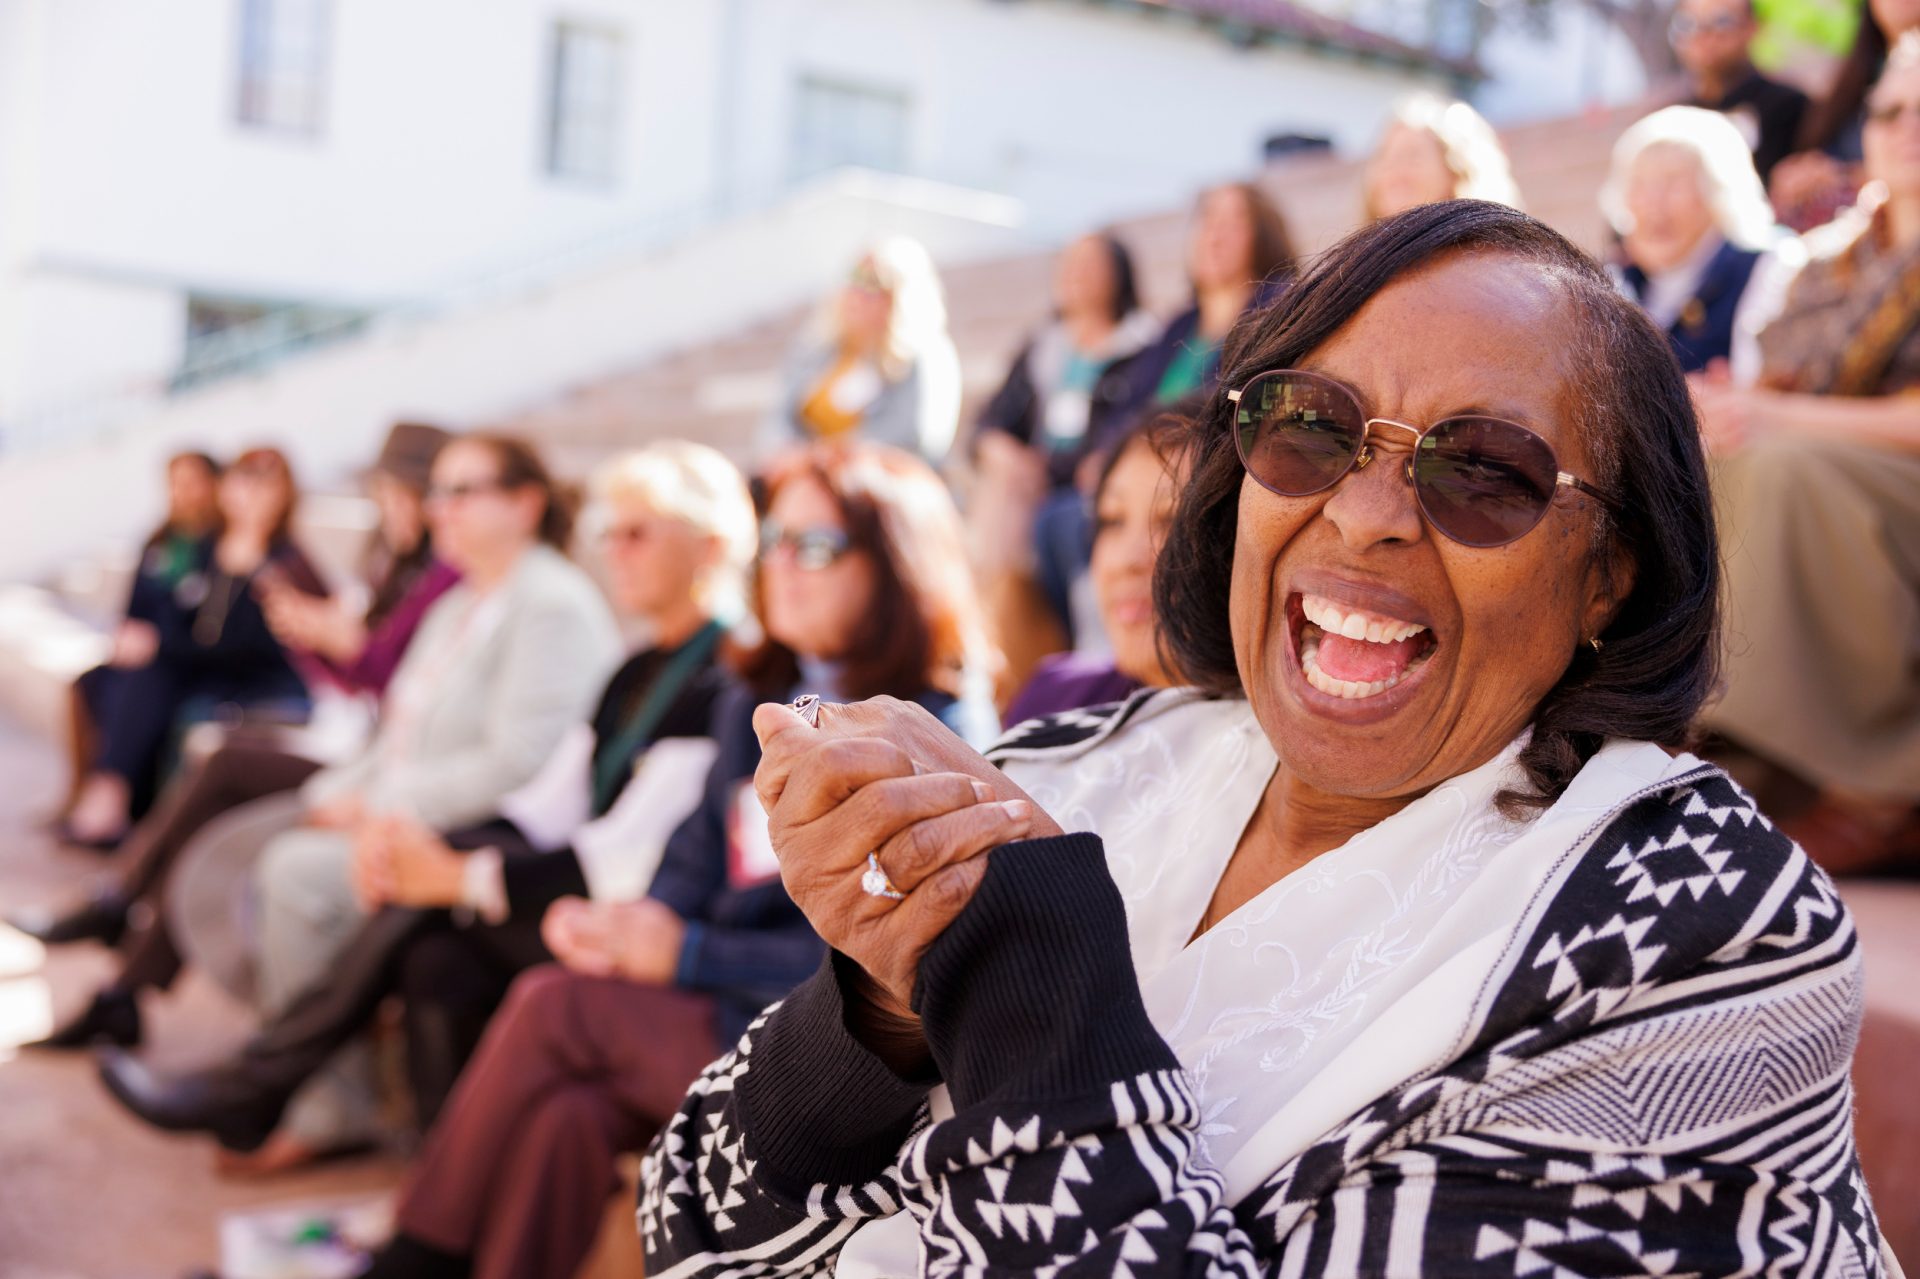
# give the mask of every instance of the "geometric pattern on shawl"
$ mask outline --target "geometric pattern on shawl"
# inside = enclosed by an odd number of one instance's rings
[[[1107,1096],[928,1123],[923,1110],[899,1159],[861,1185],[817,1185],[797,1199],[758,1186],[731,1099],[765,1017],[701,1077],[647,1156],[639,1218],[651,1273],[662,1279],[831,1274],[840,1246],[862,1222],[907,1208],[918,1218],[927,1274],[1300,1276],[1437,1274],[1544,1279],[1584,1276],[1882,1276],[1879,1235],[1852,1142],[1849,1068],[1862,1002],[1857,938],[1829,880],[1720,770],[1707,766],[1644,792],[1543,884],[1449,1059],[1379,1098],[1297,1155],[1240,1205],[1224,1204],[1220,1176],[1198,1156],[1200,1113],[1182,1071],[1159,1071],[1114,1083]],[[1022,726],[994,748],[996,758],[1061,747],[1113,732],[1150,694],[1098,713],[1074,713]],[[1118,1208],[1084,1189],[1096,1174]]]

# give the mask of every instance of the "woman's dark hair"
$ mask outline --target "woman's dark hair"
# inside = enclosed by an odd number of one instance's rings
[[[1118,464],[1132,446],[1138,443],[1147,445],[1168,468],[1193,443],[1194,423],[1207,406],[1205,394],[1193,393],[1163,407],[1151,409],[1134,420],[1103,450],[1094,482],[1088,494],[1089,507],[1097,510],[1100,498]]]
[[[1860,115],[1869,91],[1878,78],[1889,51],[1889,38],[1873,16],[1870,5],[1863,5],[1854,42],[1848,53],[1836,69],[1827,93],[1812,103],[1805,114],[1796,143],[1798,150],[1823,150],[1832,145],[1843,131]]]
[[[563,552],[568,551],[579,502],[577,490],[554,477],[532,445],[523,439],[505,434],[480,432],[458,436],[448,443],[479,445],[494,455],[499,469],[498,482],[506,489],[538,488],[545,502],[537,529],[539,540]]]
[[[1112,284],[1110,303],[1110,318],[1117,325],[1140,307],[1136,270],[1131,253],[1115,232],[1109,228],[1093,233],[1093,238],[1102,246],[1107,255]]]
[[[870,442],[818,443],[780,464],[764,477],[765,505],[770,507],[787,484],[808,479],[825,488],[841,511],[852,548],[867,552],[876,568],[874,598],[850,644],[842,666],[842,695],[855,700],[884,694],[908,699],[934,687],[959,696],[964,673],[993,674],[997,656],[987,638],[985,617],[967,557],[961,520],[943,480],[923,460],[903,450]],[[797,663],[790,651],[770,640],[758,652],[741,655],[738,664],[744,676],[763,692],[784,692],[797,677]],[[756,575],[754,604],[761,605]]]
[[[166,469],[170,475],[174,468],[182,465],[197,467],[216,485],[222,473],[221,463],[210,454],[197,450],[184,450],[171,455],[167,460]],[[174,519],[178,513],[170,508],[167,515],[152,531],[142,544],[143,553],[160,545],[181,530],[175,528]],[[216,498],[210,514],[210,523],[200,531],[203,535],[217,535],[224,526]]]
[[[271,475],[281,486],[283,498],[281,509],[270,533],[270,543],[277,544],[291,540],[291,532],[299,501],[299,489],[288,459],[281,450],[268,446],[258,446],[244,450],[220,473],[223,479],[237,472],[257,472]]]
[[[1286,222],[1277,205],[1258,184],[1251,182],[1233,182],[1210,188],[1201,195],[1195,206],[1196,212],[1213,195],[1225,191],[1237,193],[1246,203],[1254,229],[1250,261],[1250,279],[1257,285],[1288,278],[1297,271],[1297,257]]]
[[[1719,554],[1698,427],[1686,382],[1665,338],[1620,294],[1593,260],[1544,224],[1506,206],[1473,199],[1427,204],[1365,227],[1328,251],[1272,306],[1245,316],[1227,339],[1220,382],[1196,424],[1193,469],[1157,563],[1153,595],[1170,668],[1219,695],[1242,694],[1230,629],[1228,603],[1243,469],[1235,449],[1229,391],[1265,370],[1298,366],[1382,290],[1409,271],[1457,252],[1509,255],[1530,262],[1552,281],[1577,316],[1580,350],[1573,361],[1578,422],[1599,485],[1619,501],[1612,513],[1597,501],[1592,553],[1604,573],[1630,563],[1633,581],[1603,632],[1601,651],[1580,645],[1559,681],[1535,708],[1530,742],[1519,757],[1528,788],[1503,792],[1498,803],[1510,814],[1551,804],[1608,737],[1635,738],[1675,747],[1687,743],[1697,713],[1716,685],[1719,659]]]

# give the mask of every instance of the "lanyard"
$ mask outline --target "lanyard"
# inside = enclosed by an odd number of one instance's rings
[[[652,736],[690,678],[716,648],[724,629],[718,621],[710,621],[675,653],[661,673],[652,680],[640,705],[615,737],[595,752],[593,763],[593,812],[597,815],[607,812],[630,774],[629,761]]]

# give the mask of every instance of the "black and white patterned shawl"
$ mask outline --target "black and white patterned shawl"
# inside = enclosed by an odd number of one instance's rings
[[[651,1277],[826,1274],[861,1225],[907,1209],[918,1224],[920,1269],[929,1274],[1336,1276],[1340,1275],[1605,1276],[1882,1276],[1881,1242],[1853,1145],[1849,1068],[1862,1000],[1858,940],[1831,883],[1719,769],[1698,764],[1621,804],[1512,932],[1513,959],[1478,1000],[1460,1053],[1342,1116],[1236,1203],[1205,1158],[1194,1088],[1141,1011],[1132,973],[1071,957],[1125,945],[1125,926],[1095,838],[1051,840],[1044,859],[1001,849],[975,901],[923,965],[921,1008],[955,1111],[934,1123],[921,1084],[896,1079],[845,1035],[831,966],[764,1017],[701,1078],[647,1157],[639,1218]],[[1148,698],[1063,717],[1016,735],[1019,749],[1064,749],[1119,732]],[[1047,1003],[1039,1017],[1008,1016],[1008,989]],[[1704,873],[1717,891],[1684,891]]]

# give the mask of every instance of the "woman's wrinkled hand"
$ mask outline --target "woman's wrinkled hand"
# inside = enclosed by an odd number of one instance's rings
[[[1058,834],[1061,830],[1019,788],[924,709],[895,699],[879,698],[856,704],[823,704],[817,729],[784,704],[762,705],[753,719],[764,752],[755,780],[786,889],[824,940],[859,965],[873,985],[866,993],[888,1017],[911,1025],[910,1001],[922,954],[969,902],[986,869],[984,853],[1009,842]],[[862,885],[871,851],[901,900],[868,895]]]

